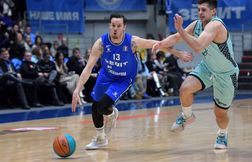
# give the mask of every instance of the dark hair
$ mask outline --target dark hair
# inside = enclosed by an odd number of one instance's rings
[[[42,40],[41,41],[41,46],[43,43],[43,38],[39,35],[38,34],[35,38],[35,43],[33,44],[37,44],[38,39]]]
[[[110,23],[113,17],[114,18],[123,18],[123,22],[125,26],[126,22],[126,19],[124,15],[117,13],[113,13],[115,14],[111,14],[110,17]]]
[[[156,54],[157,59],[162,58],[166,57],[165,56],[165,53],[162,51],[158,51]]]
[[[1,48],[0,50],[0,54],[5,53],[3,52],[9,51],[5,48]]]
[[[217,1],[219,0],[198,0],[198,4],[208,3],[206,4],[208,4],[210,8],[217,8]]]
[[[64,58],[64,55],[62,51],[57,51],[55,57],[55,61],[58,62],[59,60],[60,55],[63,55]]]
[[[74,55],[76,51],[80,51],[80,48],[75,47],[74,49],[73,47],[72,54]]]

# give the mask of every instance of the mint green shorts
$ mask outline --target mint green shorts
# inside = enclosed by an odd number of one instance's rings
[[[204,62],[201,62],[189,75],[196,77],[201,82],[202,86],[202,90],[211,87],[213,87],[213,95],[215,104],[219,107],[224,109],[228,109],[231,105],[236,91],[238,86],[238,82],[239,68],[235,68],[232,72],[218,74],[216,73],[212,73],[207,67]]]

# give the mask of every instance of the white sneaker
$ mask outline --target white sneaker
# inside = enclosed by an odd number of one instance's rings
[[[216,141],[214,145],[214,148],[217,149],[227,149],[228,147],[228,134],[226,133],[218,133],[218,135],[216,139]]]
[[[85,147],[86,150],[93,150],[98,149],[102,147],[104,147],[108,145],[108,139],[105,137],[103,138],[96,136],[92,139],[91,143],[87,144]]]
[[[186,125],[188,125],[194,122],[196,119],[195,115],[192,113],[191,117],[187,118],[184,117],[183,113],[181,113],[176,119],[176,120],[173,124],[171,128],[171,131],[174,132],[180,132],[184,130]]]
[[[116,126],[116,121],[118,117],[119,113],[117,108],[115,107],[113,107],[113,113],[115,114],[108,116],[107,117],[107,118],[105,122],[105,133],[106,135],[110,133],[113,127],[114,129]]]

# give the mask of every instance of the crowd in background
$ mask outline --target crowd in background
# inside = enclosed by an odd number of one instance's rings
[[[62,106],[71,102],[71,96],[81,73],[86,65],[91,50],[87,49],[84,54],[79,48],[75,48],[70,51],[68,47],[68,40],[64,37],[60,40],[56,40],[52,42],[44,42],[43,37],[38,33],[32,33],[32,27],[27,24],[24,26],[22,21],[13,21],[9,15],[10,11],[6,12],[2,8],[0,18],[0,95],[1,99],[0,103],[0,107],[21,107],[24,109],[30,109],[30,107],[41,107],[47,105],[51,105]],[[137,77],[135,82],[129,90],[124,95],[121,99],[140,99],[149,98],[155,96],[161,96],[161,97],[174,95],[177,96],[179,92],[179,88],[183,80],[184,72],[178,67],[177,58],[160,50],[156,55],[151,54],[149,50],[141,49],[137,49],[138,60],[139,60]],[[82,99],[88,102],[92,101],[90,95],[101,66],[99,60],[94,68],[92,74],[85,85],[80,95]]]

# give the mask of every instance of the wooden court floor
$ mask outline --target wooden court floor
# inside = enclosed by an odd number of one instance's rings
[[[85,144],[89,143],[91,139],[95,134],[90,115],[82,115],[67,117],[38,120],[0,124],[0,130],[7,130],[15,128],[30,127],[41,127],[58,128],[54,130],[34,131],[29,131],[0,134],[0,162],[58,162],[62,161],[81,162],[248,162],[252,161],[252,100],[246,99],[244,100],[236,100],[229,112],[230,117],[229,134],[229,149],[226,151],[214,151],[213,146],[216,136],[217,128],[212,109],[213,103],[208,103],[194,104],[193,108],[197,119],[195,123],[188,127],[184,132],[177,134],[170,132],[169,129],[180,110],[179,106],[160,107],[156,107],[149,109],[133,110],[120,112],[117,125],[109,139],[110,139],[108,147],[101,150],[91,151],[84,150]],[[58,158],[54,153],[52,147],[53,139],[57,136],[65,133],[69,133],[74,137],[77,143],[77,147],[75,153],[70,157],[66,159]]]

